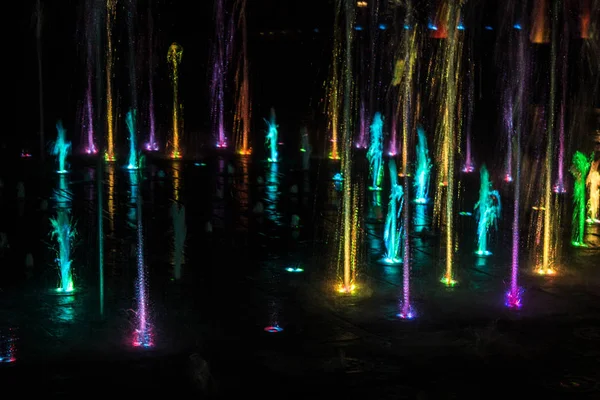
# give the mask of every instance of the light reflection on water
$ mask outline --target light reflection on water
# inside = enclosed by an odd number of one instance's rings
[[[283,219],[278,207],[281,193],[279,189],[280,182],[279,167],[279,163],[269,163],[266,173],[265,198],[266,207],[265,208],[266,217],[279,226],[283,225]]]

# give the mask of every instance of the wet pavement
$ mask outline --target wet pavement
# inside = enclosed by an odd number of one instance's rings
[[[402,266],[383,266],[378,262],[384,251],[382,240],[387,190],[378,195],[364,190],[361,258],[356,296],[341,296],[334,289],[338,281],[336,235],[341,193],[331,179],[337,167],[329,161],[314,159],[310,171],[300,171],[294,163],[268,164],[258,160],[211,156],[199,160],[175,162],[152,157],[139,175],[116,165],[103,165],[104,283],[100,285],[98,255],[98,199],[95,163],[77,158],[67,176],[37,172],[31,160],[22,160],[17,174],[3,178],[2,219],[11,247],[1,258],[0,303],[0,380],[23,382],[18,393],[70,394],[81,388],[100,394],[154,394],[158,390],[180,397],[211,396],[225,398],[254,395],[306,398],[337,395],[347,398],[434,399],[491,398],[527,395],[554,398],[598,398],[600,385],[600,226],[588,227],[586,239],[590,247],[576,250],[564,244],[555,277],[534,275],[526,221],[522,225],[520,284],[524,289],[522,310],[512,312],[503,305],[510,274],[511,212],[510,190],[503,191],[504,215],[490,245],[492,257],[475,257],[474,216],[457,216],[456,287],[448,288],[439,282],[445,266],[443,244],[431,225],[431,206],[410,206],[415,219],[411,233],[411,298],[417,317],[407,322],[397,318],[403,293]],[[58,279],[49,219],[60,210],[68,210],[78,231],[72,253],[76,294],[67,296],[54,294]],[[472,212],[478,184],[477,176],[460,176],[465,195],[456,203],[459,210]],[[177,226],[174,209],[185,209],[185,248],[180,271],[175,268]],[[149,347],[135,346],[142,304],[147,306]],[[140,304],[140,275],[147,282],[146,301]],[[140,271],[138,242],[140,225],[143,248],[143,275]],[[570,223],[562,223],[560,236],[568,239]],[[16,198],[18,181],[24,182],[24,198]],[[281,333],[264,332],[269,325],[283,327]],[[365,176],[366,166],[358,162],[356,176]],[[304,272],[288,272],[286,268],[301,268]]]

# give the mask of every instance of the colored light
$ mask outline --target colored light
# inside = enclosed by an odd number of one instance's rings
[[[299,273],[304,272],[304,269],[299,267],[289,267],[284,269],[287,270],[285,271],[292,273]]]
[[[520,24],[517,24],[513,25],[514,29],[521,30],[522,28]]]
[[[284,330],[282,327],[275,325],[273,326],[268,326],[264,328],[264,331],[270,333],[279,333],[283,331]]]

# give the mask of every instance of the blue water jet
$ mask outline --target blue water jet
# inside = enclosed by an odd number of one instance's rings
[[[61,120],[59,120],[56,125],[57,133],[57,139],[54,143],[52,151],[53,155],[57,156],[58,164],[58,168],[57,173],[62,174],[67,173],[66,166],[66,160],[67,156],[70,152],[71,148],[71,143],[66,140],[66,131],[64,128]]]
[[[391,186],[384,233],[384,243],[386,248],[386,252],[382,262],[389,265],[400,264],[403,262],[402,257],[402,243],[403,227],[400,218],[403,206],[403,199],[404,195],[402,186],[398,184],[398,175],[395,161],[391,158],[388,163],[389,167]]]
[[[278,127],[276,123],[276,117],[274,108],[271,108],[270,120],[265,120],[267,127],[267,133],[265,142],[270,153],[268,160],[270,162],[278,162]]]
[[[130,169],[138,169],[139,167],[137,150],[136,141],[136,136],[137,110],[133,109],[134,110],[129,110],[126,116],[126,123],[128,128],[129,134],[129,143],[130,145],[129,160],[127,168]]]
[[[383,118],[381,113],[377,112],[374,117],[370,129],[370,143],[367,155],[369,161],[372,184],[369,188],[371,190],[381,190],[381,183],[383,176]]]
[[[500,216],[501,206],[500,196],[497,190],[492,190],[492,186],[487,168],[483,165],[480,171],[481,182],[479,195],[479,200],[475,206],[476,216],[478,224],[477,231],[477,240],[478,242],[476,254],[479,256],[488,256],[492,254],[488,249],[488,240],[489,232],[491,228],[497,229],[497,222]]]
[[[417,130],[418,136],[418,141],[416,149],[416,174],[414,184],[416,191],[415,203],[422,204],[426,204],[428,201],[428,195],[430,179],[430,173],[432,165],[428,150],[427,139],[424,130],[420,125]]]

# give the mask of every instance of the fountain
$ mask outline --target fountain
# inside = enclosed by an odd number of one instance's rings
[[[144,147],[148,151],[158,151],[158,145],[156,137],[156,127],[154,107],[154,61],[154,28],[152,11],[152,7],[148,5],[148,40],[149,38],[148,49],[149,52],[148,57],[148,65],[149,69],[148,74],[148,93],[149,97],[148,102],[148,110],[149,124],[148,128],[149,134],[148,140]]]
[[[106,40],[107,44],[106,53],[106,81],[106,121],[107,143],[107,148],[105,154],[105,160],[108,162],[116,162],[114,129],[115,127],[113,97],[113,60],[114,56],[113,41],[113,28],[116,18],[117,0],[106,0]]]
[[[473,113],[474,105],[473,105],[475,73],[474,71],[475,63],[471,63],[470,66],[468,80],[469,78],[469,84],[467,100],[468,101],[467,120],[466,132],[465,153],[465,162],[461,172],[470,173],[474,172],[475,168],[472,153],[472,135]]]
[[[382,262],[388,265],[394,265],[402,263],[402,246],[403,228],[402,223],[399,219],[401,215],[403,207],[403,190],[402,186],[398,184],[398,175],[395,161],[391,158],[388,162],[390,177],[391,188],[384,231],[384,241],[386,252]]]
[[[588,246],[584,242],[586,211],[586,178],[590,169],[593,158],[593,155],[589,158],[582,153],[578,151],[573,155],[573,164],[571,168],[571,172],[575,179],[574,184],[573,199],[574,203],[572,225],[572,245],[578,247],[584,247]]]
[[[599,224],[600,222],[599,216],[600,198],[600,173],[599,168],[600,164],[600,160],[599,160],[592,163],[589,174],[586,179],[586,185],[589,191],[588,212],[586,222],[592,224]]]
[[[59,293],[72,293],[74,289],[72,269],[71,251],[73,241],[76,235],[74,224],[69,216],[68,210],[64,209],[58,209],[56,217],[50,219],[52,229],[51,234],[51,238],[57,240],[56,260],[59,271],[59,284],[56,290]]]
[[[134,108],[133,110],[129,110],[126,116],[126,123],[128,128],[129,134],[129,141],[130,145],[129,160],[127,167],[130,170],[139,168],[138,156],[136,146],[136,130],[137,112]]]
[[[361,102],[359,113],[359,136],[356,142],[356,147],[359,148],[363,148],[363,149],[367,148],[369,123],[367,115],[366,107],[364,101]]]
[[[491,228],[497,229],[497,222],[500,216],[501,209],[500,194],[495,190],[491,190],[492,184],[489,178],[489,174],[485,165],[483,165],[480,170],[481,184],[480,182],[479,201],[475,204],[475,211],[478,224],[477,231],[477,239],[478,247],[475,254],[479,256],[488,256],[492,254],[488,249],[488,236]]]
[[[341,60],[340,58],[342,50],[342,26],[340,20],[340,5],[336,5],[338,9],[335,13],[333,31],[333,43],[331,67],[331,76],[327,83],[327,107],[328,127],[331,131],[331,149],[329,153],[329,158],[335,160],[340,159],[339,148],[339,142],[340,114],[342,98],[341,94],[340,79]]]
[[[86,43],[85,63],[86,65],[86,82],[82,120],[82,127],[84,135],[84,140],[87,144],[84,150],[86,154],[96,154],[97,152],[94,135],[94,113],[93,109],[92,84],[94,59],[94,40],[93,36],[97,23],[97,17],[94,2],[86,2],[86,11],[84,19],[85,29],[85,35],[84,39]]]
[[[236,132],[237,142],[237,153],[241,155],[250,155],[252,151],[250,144],[251,104],[248,66],[247,33],[246,10],[247,0],[237,0],[236,7],[239,11],[238,29],[241,33],[242,48],[239,57],[235,80],[237,93],[236,98],[236,109],[234,117],[234,132]]]
[[[211,108],[212,126],[216,141],[216,148],[226,148],[228,144],[225,132],[225,123],[224,119],[225,107],[225,81],[228,74],[228,70],[231,47],[231,37],[233,30],[229,23],[226,22],[224,6],[225,0],[215,0],[214,14],[215,28],[216,29],[213,53],[213,62],[211,84]],[[227,33],[228,26],[231,31]],[[233,18],[230,23],[233,25]]]
[[[369,161],[372,184],[369,188],[371,190],[381,190],[381,183],[383,176],[382,155],[383,157],[383,119],[381,113],[377,112],[374,117],[370,130],[370,143],[367,155]]]
[[[420,126],[417,128],[418,138],[418,143],[416,149],[416,174],[414,184],[416,192],[415,203],[420,204],[426,204],[428,201],[428,193],[429,189],[430,173],[432,166],[428,151],[427,140],[424,129]]]
[[[58,164],[58,168],[57,173],[62,174],[67,173],[66,164],[66,158],[70,151],[71,147],[71,143],[66,141],[66,131],[64,128],[61,120],[59,120],[56,125],[58,135],[53,147],[52,152],[53,155],[57,156]]]
[[[185,262],[184,251],[185,242],[187,231],[185,219],[185,206],[179,204],[174,202],[171,209],[171,213],[173,221],[174,237],[174,280],[181,280],[181,274],[182,266]]]
[[[516,71],[516,79],[506,80],[513,83],[513,88],[516,89],[516,98],[517,102],[513,108],[513,115],[515,162],[513,205],[512,236],[511,267],[510,272],[510,286],[505,296],[505,304],[509,309],[519,310],[522,306],[522,296],[523,290],[519,285],[518,279],[519,271],[520,239],[521,175],[521,165],[522,161],[521,152],[521,134],[523,127],[524,104],[526,104],[525,93],[525,89],[527,86],[527,76],[529,55],[526,51],[527,47],[526,36],[521,30],[515,30],[517,37],[517,49],[516,56],[510,59],[515,63],[511,70]],[[520,10],[514,10],[524,16],[526,12],[527,3],[522,2]]]
[[[360,218],[360,207],[362,203],[358,184],[353,185],[352,170],[352,114],[351,110],[352,96],[352,53],[354,10],[354,0],[345,0],[337,3],[336,16],[336,24],[340,14],[345,13],[344,34],[339,37],[345,37],[345,47],[343,51],[343,93],[343,118],[341,142],[343,146],[341,154],[341,174],[344,180],[342,190],[342,204],[340,216],[337,267],[338,274],[340,281],[336,289],[341,294],[353,294],[357,288],[356,282],[361,229]]]
[[[182,156],[180,145],[180,127],[181,129],[183,119],[181,115],[182,111],[182,107],[179,102],[179,66],[181,62],[183,49],[178,43],[172,43],[168,50],[167,59],[170,68],[173,91],[173,103],[172,120],[173,126],[170,158],[175,159],[180,159]]]
[[[270,115],[270,120],[265,120],[267,127],[267,131],[266,138],[265,142],[269,151],[268,162],[279,162],[278,155],[278,127],[276,123],[276,117],[274,108],[271,108]]]

